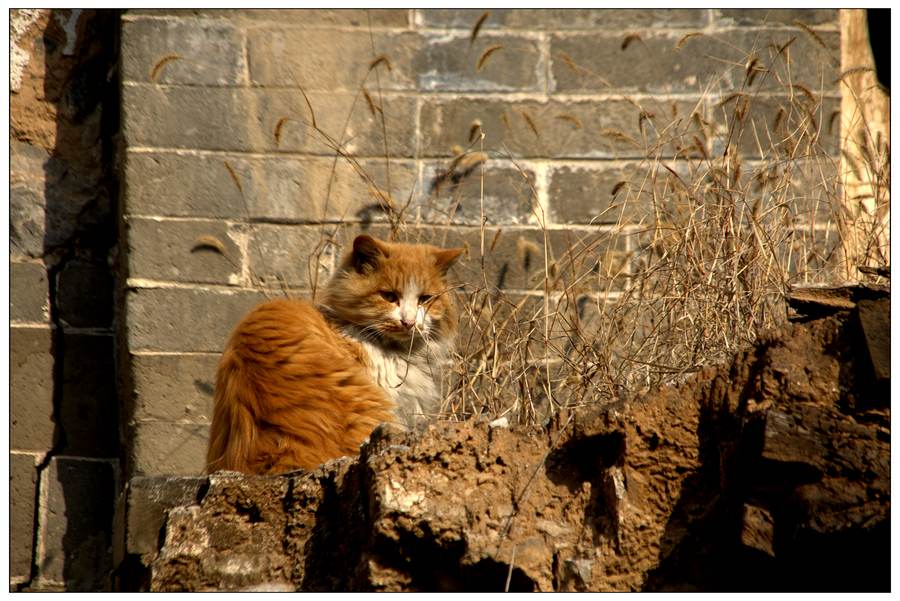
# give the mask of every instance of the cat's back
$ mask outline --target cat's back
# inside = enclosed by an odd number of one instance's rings
[[[393,404],[367,373],[360,345],[337,332],[314,305],[306,301],[281,299],[262,303],[251,310],[235,327],[223,353],[217,373],[214,409],[207,460],[207,470],[231,469],[253,473],[269,473],[313,467],[331,458],[353,453],[378,423],[393,419]]]
[[[307,301],[294,299],[277,299],[261,303],[248,312],[235,328],[229,340],[226,350],[245,361],[283,364],[288,357],[302,351],[312,357],[338,354],[348,358],[360,360],[359,351],[347,340],[338,334],[314,305]]]

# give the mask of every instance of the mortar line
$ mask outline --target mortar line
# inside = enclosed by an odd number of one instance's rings
[[[696,101],[705,97],[718,98],[733,94],[737,89],[705,93],[703,88],[678,92],[667,92],[663,94],[631,89],[608,90],[589,92],[561,92],[552,94],[548,102],[542,90],[521,91],[519,87],[489,90],[455,89],[438,90],[409,88],[393,89],[388,87],[384,91],[384,96],[410,99],[421,97],[436,100],[467,100],[512,102],[529,101],[546,104],[550,101],[562,103],[626,101],[626,97],[638,101],[667,101],[676,100]],[[299,92],[299,86],[252,84],[248,86],[208,84],[168,84],[126,80],[122,82],[123,87],[155,89],[164,91],[186,89],[231,90],[247,90],[253,92]],[[323,97],[338,95],[350,97],[355,95],[359,89],[355,88],[304,89],[311,96],[317,95]],[[754,96],[769,98],[789,98],[791,94],[774,91],[759,91]],[[841,99],[840,89],[836,88],[822,97],[832,99]]]

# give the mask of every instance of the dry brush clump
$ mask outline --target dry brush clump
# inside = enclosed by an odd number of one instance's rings
[[[493,150],[479,120],[467,130],[468,147],[448,148],[448,160],[421,189],[402,195],[391,185],[389,147],[384,143],[384,175],[375,179],[346,148],[347,117],[343,132],[336,135],[317,126],[314,109],[302,91],[309,114],[290,116],[317,134],[333,150],[335,163],[346,160],[366,184],[378,219],[392,239],[415,239],[425,229],[445,225],[443,239],[461,242],[469,249],[463,282],[456,291],[463,318],[456,356],[443,372],[444,402],[433,410],[440,419],[506,418],[512,423],[540,423],[575,407],[601,406],[623,396],[678,379],[753,342],[762,331],[787,321],[784,295],[795,286],[859,277],[856,265],[888,267],[885,228],[886,193],[872,211],[849,210],[842,189],[838,105],[823,92],[827,80],[816,90],[792,80],[791,46],[796,36],[765,47],[747,49],[740,60],[729,58],[692,110],[646,106],[630,98],[639,134],[607,128],[592,135],[638,148],[643,158],[633,161],[626,178],[597,194],[611,197],[598,225],[573,228],[552,224],[543,212],[532,174],[503,148]],[[522,177],[518,203],[533,208],[528,227],[491,224],[483,188],[493,175],[492,164],[514,167]],[[387,139],[388,124],[377,73],[392,66],[384,53],[373,60],[351,109],[369,111],[374,125],[370,134]],[[351,220],[323,224],[320,245],[308,260],[314,293],[323,262],[359,223]],[[872,139],[850,168],[867,171],[879,190],[890,190],[887,141]],[[465,209],[481,218],[464,236],[450,227],[460,203],[473,201],[462,189],[479,187],[478,206]],[[510,261],[497,271],[490,261],[504,244]],[[697,32],[679,40],[671,52],[683,52]],[[558,117],[557,124],[574,120],[578,133],[587,128],[577,117]],[[537,132],[543,126],[530,114],[523,126]],[[585,73],[593,72],[565,55],[560,60]],[[482,68],[496,49],[483,53],[472,69]],[[473,27],[473,40],[483,19]]]

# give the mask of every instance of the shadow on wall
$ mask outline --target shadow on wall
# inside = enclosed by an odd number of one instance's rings
[[[117,69],[119,11],[53,10],[35,52],[44,62],[43,101],[55,115],[54,145],[44,165],[44,226],[43,253],[50,289],[50,317],[53,324],[54,387],[53,414],[55,428],[54,445],[43,466],[48,508],[42,535],[44,554],[36,560],[40,581],[64,582],[66,590],[101,590],[110,588],[112,521],[120,449],[115,372],[114,317],[114,266],[117,235],[115,150],[118,127],[119,98]]]

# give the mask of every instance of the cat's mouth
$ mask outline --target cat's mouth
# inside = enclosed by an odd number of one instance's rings
[[[424,341],[427,336],[426,326],[417,325],[410,327],[400,322],[392,322],[385,324],[382,328],[382,336],[396,342],[407,344],[418,341]]]

